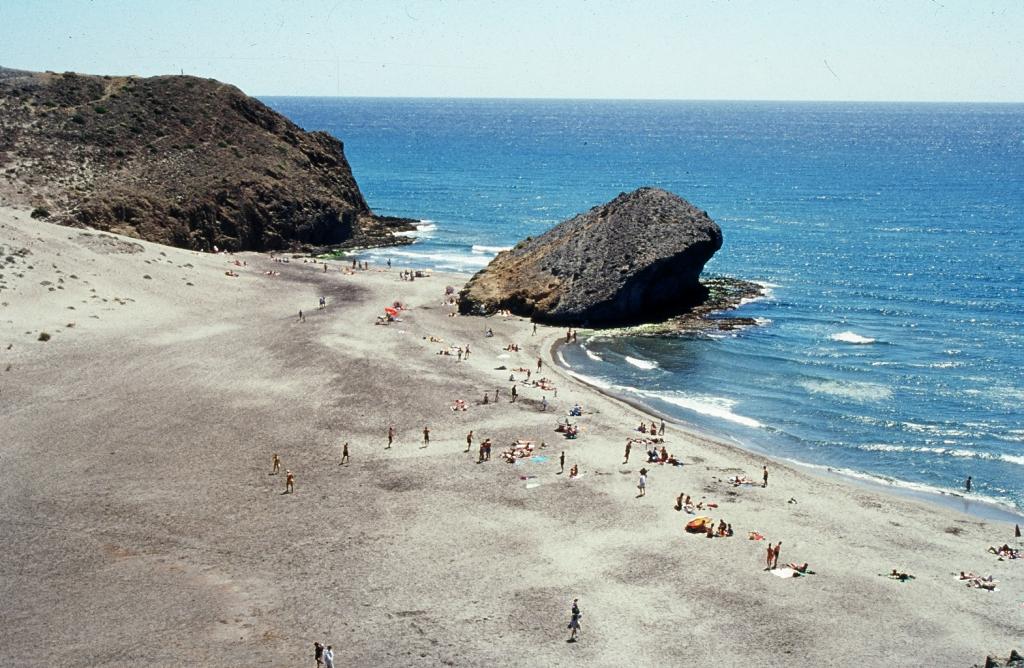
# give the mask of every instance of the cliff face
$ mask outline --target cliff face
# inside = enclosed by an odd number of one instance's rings
[[[411,229],[410,220],[374,216],[352,176],[341,142],[322,132],[307,132],[236,88],[213,80],[184,76],[165,76],[149,78],[84,76],[72,73],[31,73],[0,68],[0,196],[6,203],[33,207],[37,216],[72,225],[86,225],[165,244],[194,249],[275,250],[304,245],[379,245],[401,241],[390,232]]]
[[[513,249],[499,254],[487,267],[474,276],[460,296],[462,313],[488,314],[503,309],[547,323],[598,326],[608,326],[651,322],[684,312],[703,303],[709,294],[698,278],[706,262],[722,245],[721,230],[705,213],[679,197],[660,189],[642,188],[564,221],[538,238],[524,240]]]

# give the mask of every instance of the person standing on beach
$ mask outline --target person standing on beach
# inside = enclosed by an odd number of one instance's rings
[[[645,468],[641,468],[640,475],[638,485],[639,492],[638,497],[644,497],[646,492],[647,477],[646,475],[647,471]]]
[[[772,564],[772,568],[778,568],[778,564],[782,541],[779,541],[773,549]]]
[[[537,359],[537,371],[540,372],[542,367],[542,360],[539,356]]]
[[[664,436],[665,432],[665,422],[662,418],[660,421],[659,434],[660,436]]]
[[[545,394],[542,398],[541,407],[542,411],[546,412],[548,407],[548,402]]]
[[[515,403],[518,395],[517,387],[514,384],[511,389],[511,398],[510,403]]]
[[[302,310],[300,309],[298,312],[298,320],[304,323],[305,319],[305,318]]]
[[[423,430],[423,447],[429,446],[430,438],[430,430],[426,425]]]
[[[324,651],[323,656],[324,664],[325,668],[334,668],[334,655],[332,646],[328,645]]]
[[[769,570],[772,568],[773,552],[773,547],[770,541],[767,547],[766,566],[765,570]]]
[[[471,429],[467,435],[466,439],[467,445],[465,452],[469,452],[471,448],[473,440],[473,432]]]
[[[499,388],[496,388],[495,391],[494,396],[494,400],[495,404],[498,400],[499,396]]]
[[[571,610],[571,618],[568,627],[571,632],[570,638],[567,640],[570,642],[576,642],[577,636],[580,630],[580,622],[581,612],[578,605],[578,599],[574,599]]]
[[[625,448],[623,465],[624,464],[628,463],[631,451],[632,441],[628,439]]]
[[[324,648],[322,644],[318,642],[314,642],[314,656],[316,663],[318,667],[323,665],[323,658]]]
[[[342,454],[340,463],[344,464],[348,463],[349,459],[349,451],[348,442],[346,441],[342,447]]]
[[[391,449],[394,438],[394,428],[392,424],[388,428],[387,436],[388,440],[388,444],[386,449]]]
[[[965,482],[965,488],[966,492],[970,493],[972,489],[972,477],[968,476]]]
[[[768,483],[769,473],[766,465],[764,465],[763,468],[763,486],[765,489],[768,485]]]
[[[290,470],[286,470],[286,488],[285,493],[290,494],[294,492],[294,474]]]
[[[536,335],[537,331],[537,324],[535,323],[533,323],[532,334],[534,336]]]
[[[279,457],[277,453],[274,453],[272,457],[272,470],[271,475],[275,475],[279,474],[281,462]]]
[[[559,474],[562,474],[564,471],[565,455],[564,451],[562,451],[559,458],[560,468]]]

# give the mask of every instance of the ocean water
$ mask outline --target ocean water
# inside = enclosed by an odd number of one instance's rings
[[[767,286],[766,297],[743,305],[737,313],[759,319],[759,326],[725,334],[652,338],[589,332],[560,352],[573,372],[700,428],[765,453],[926,492],[953,494],[972,475],[976,497],[1024,510],[1024,105],[995,105],[270,98],[265,101],[307,129],[324,130],[342,139],[358,182],[374,211],[425,220],[411,247],[366,252],[365,258],[469,272],[481,268],[502,248],[626,191],[648,184],[674,191],[707,211],[722,226],[725,242],[704,273],[751,279]]]

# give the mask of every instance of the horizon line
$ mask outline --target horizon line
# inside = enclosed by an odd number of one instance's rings
[[[307,98],[332,99],[397,100],[454,100],[477,101],[541,101],[582,102],[672,102],[715,103],[719,102],[809,104],[910,104],[933,105],[1024,105],[1024,99],[1011,101],[989,100],[897,100],[855,99],[847,100],[825,99],[746,98],[635,98],[595,97],[513,96],[445,96],[391,95],[344,95],[260,93],[246,93],[254,98]]]

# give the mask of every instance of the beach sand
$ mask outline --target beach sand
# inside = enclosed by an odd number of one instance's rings
[[[1024,561],[999,561],[985,548],[1013,540],[1013,526],[806,472],[668,425],[667,446],[686,466],[646,465],[640,445],[623,465],[623,447],[642,417],[650,417],[573,379],[550,358],[551,345],[565,333],[516,318],[449,317],[443,290],[469,277],[439,274],[405,283],[395,271],[341,272],[345,264],[279,263],[262,254],[209,255],[33,221],[24,210],[1,209],[0,219],[0,497],[4,511],[1,648],[6,665],[35,666],[67,661],[91,666],[312,665],[313,641],[334,645],[337,665],[896,665],[972,665],[990,654],[1005,655],[1024,638]],[[719,506],[703,514],[732,523],[736,536],[711,540],[682,531],[689,516],[672,508],[680,491]],[[558,396],[520,383],[518,402],[509,403],[509,368],[535,368],[539,356]],[[782,540],[781,562],[808,562],[815,575],[783,579],[764,571],[766,544]],[[516,438],[547,442],[543,460],[506,464],[499,453]],[[576,401],[584,408],[579,439],[567,440],[553,429]],[[968,588],[954,576],[963,570],[997,577],[996,593]],[[770,486],[731,486],[722,480],[739,473],[759,481],[762,463],[770,468]],[[572,598],[583,610],[581,640],[566,643]],[[388,327],[373,322],[396,299],[410,307]],[[495,443],[492,460],[478,465],[475,445],[487,437]],[[472,347],[468,361],[435,353],[449,344]],[[646,497],[636,499],[639,468],[650,468]],[[895,568],[917,576],[905,584],[879,575]],[[296,473],[295,492],[284,495],[284,468]],[[269,476],[273,452],[281,455],[282,474]],[[478,405],[484,394],[499,388],[499,402]],[[384,450],[390,424],[398,432],[395,447]],[[470,428],[476,439],[471,453],[463,452]],[[430,446],[421,447],[423,426],[431,428]],[[566,474],[558,475],[558,455],[565,451]],[[466,400],[468,411],[451,411],[455,399]],[[346,440],[352,461],[338,464]],[[767,541],[748,541],[748,531],[760,531]]]

